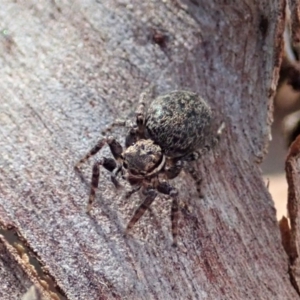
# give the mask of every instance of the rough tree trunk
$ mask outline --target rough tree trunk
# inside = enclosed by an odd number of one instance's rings
[[[66,299],[297,299],[299,296],[291,283],[288,272],[289,261],[282,246],[273,202],[261,176],[260,163],[266,152],[272,118],[272,102],[276,87],[281,57],[285,10],[285,2],[281,0],[199,1],[170,0],[162,1],[53,1],[0,1],[0,20],[2,34],[0,38],[1,88],[0,119],[0,234],[0,299],[20,299],[33,282],[48,297]],[[92,160],[83,167],[84,183],[74,171],[73,166],[99,138],[101,130],[117,117],[130,115],[141,92],[149,85],[154,85],[156,94],[182,88],[197,92],[213,107],[217,127],[223,119],[227,125],[219,147],[196,165],[202,178],[204,199],[199,199],[193,181],[183,174],[173,181],[179,189],[181,204],[179,242],[178,249],[171,248],[170,219],[170,201],[160,196],[128,237],[124,237],[124,228],[140,199],[134,196],[130,201],[123,199],[124,192],[115,192],[106,172],[102,171],[99,191],[91,215],[86,214]],[[124,132],[118,129],[114,135],[122,140]],[[102,152],[108,154],[106,147]]]

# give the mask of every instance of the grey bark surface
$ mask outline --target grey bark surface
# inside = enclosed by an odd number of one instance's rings
[[[288,259],[282,247],[273,202],[262,179],[259,164],[266,151],[272,118],[272,102],[276,87],[281,57],[285,4],[281,1],[219,1],[76,1],[22,2],[0,1],[0,66],[1,81],[0,122],[0,224],[3,236],[13,228],[17,237],[10,245],[21,244],[28,256],[36,258],[34,269],[39,269],[25,280],[42,284],[47,277],[50,292],[61,299],[297,299],[298,295],[291,283],[288,273]],[[216,126],[223,120],[227,126],[217,149],[195,165],[202,178],[204,199],[199,199],[193,181],[184,174],[172,181],[180,191],[181,211],[178,249],[171,248],[170,201],[164,197],[157,198],[151,208],[133,229],[129,237],[124,237],[124,229],[140,199],[136,197],[125,201],[124,191],[115,191],[106,172],[102,170],[97,198],[90,215],[86,214],[92,159],[82,170],[84,181],[74,172],[74,165],[99,139],[101,131],[116,118],[132,115],[140,93],[153,84],[157,95],[176,89],[187,89],[199,93],[213,108]],[[32,273],[32,269],[18,263],[22,253],[14,254],[3,241],[0,250],[1,299],[18,299],[30,285],[15,284],[14,268],[7,276],[8,269],[1,266],[8,256],[15,258],[15,264],[21,266],[20,272]],[[123,141],[125,131],[117,130],[114,135]],[[108,149],[104,148],[100,155],[108,155]]]

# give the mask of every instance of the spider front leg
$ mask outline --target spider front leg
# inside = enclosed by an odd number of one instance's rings
[[[138,135],[143,138],[144,134],[145,114],[145,102],[146,94],[145,92],[141,94],[135,114],[136,114],[136,125],[133,124],[132,121],[128,120],[117,119],[116,121],[109,125],[106,129],[102,131],[102,134],[106,136],[107,132],[111,132],[115,127],[121,127],[130,128],[127,138],[131,138],[132,139],[128,142],[125,143],[130,145],[134,142],[130,141],[132,140],[136,141],[136,136]]]
[[[134,144],[135,143],[140,139],[139,136],[138,132],[138,128],[137,126],[133,126],[128,132],[127,136],[126,134],[125,143],[125,147],[127,148]]]
[[[142,92],[140,96],[137,109],[136,110],[136,122],[138,130],[139,135],[142,137],[144,136],[145,124],[145,100],[147,96],[147,94],[146,92]]]
[[[115,160],[111,158],[107,158],[103,157],[101,160],[97,161],[94,163],[92,173],[91,188],[88,202],[87,211],[88,212],[91,210],[93,202],[94,202],[97,188],[98,188],[100,172],[100,166],[102,166],[109,171],[112,172],[117,168],[117,164]]]
[[[141,186],[142,185],[138,185],[136,186],[130,190],[126,192],[125,197],[127,199],[129,199],[132,195],[140,190]]]
[[[112,154],[116,160],[119,160],[123,151],[123,149],[119,142],[114,138],[111,136],[109,137],[100,139],[94,147],[81,159],[79,161],[75,166],[75,170],[76,168],[78,170],[80,165],[86,162],[90,157],[95,155],[96,154],[102,149],[105,144],[109,144],[108,145]]]
[[[141,205],[138,207],[133,216],[129,222],[126,228],[126,233],[128,233],[138,220],[143,216],[145,212],[150,206],[154,200],[157,195],[156,191],[152,188],[148,188],[143,191],[145,198]]]
[[[91,189],[89,198],[87,211],[90,211],[93,202],[95,198],[96,190],[98,188],[99,178],[99,168],[101,165],[106,169],[112,173],[111,180],[116,187],[119,187],[120,185],[116,178],[118,174],[122,168],[121,163],[117,164],[117,161],[121,161],[121,157],[123,150],[120,144],[116,139],[112,137],[107,137],[109,138],[104,138],[100,139],[94,147],[75,165],[75,169],[79,170],[79,166],[83,163],[87,161],[90,157],[94,155],[101,150],[106,143],[109,145],[111,152],[114,156],[115,160],[111,158],[105,158],[105,157],[98,161],[94,163],[93,168],[91,184]]]
[[[79,161],[75,166],[75,169],[79,169],[79,166],[85,162],[92,156],[99,152],[107,142],[108,146],[109,145],[111,152],[116,160],[119,160],[123,151],[122,147],[118,141],[116,141],[116,139],[111,136],[109,137],[100,139],[94,147],[81,159]]]
[[[117,163],[115,168],[112,172],[111,176],[111,180],[114,185],[116,189],[118,189],[122,187],[117,178],[118,174],[122,171],[122,166],[121,164],[117,165]]]
[[[139,133],[139,129],[137,125],[134,125],[132,121],[130,120],[125,120],[117,119],[116,121],[109,125],[106,129],[102,131],[102,134],[105,135],[113,130],[113,128],[118,127],[122,127],[129,128],[129,129],[128,133],[125,139],[125,144],[126,148],[130,146],[136,142],[139,138],[138,137]]]
[[[167,182],[160,182],[157,187],[157,189],[160,193],[168,195],[172,198],[171,214],[172,234],[173,238],[173,242],[172,246],[175,247],[177,246],[178,225],[179,214],[178,199],[178,191]]]
[[[83,158],[79,160],[77,164],[75,165],[75,169],[77,169],[78,170],[80,165],[87,161],[89,158],[99,152],[107,142],[107,138],[101,138],[97,143]]]
[[[114,129],[112,128],[118,127],[122,127],[129,128],[133,126],[132,121],[128,120],[117,119],[116,121],[111,124],[105,129],[102,132],[103,135],[106,135],[107,133],[112,131]]]

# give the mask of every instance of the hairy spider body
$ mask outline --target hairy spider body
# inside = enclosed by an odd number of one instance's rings
[[[133,175],[145,177],[149,177],[152,173],[156,173],[155,171],[157,167],[161,164],[163,167],[164,163],[164,157],[161,149],[159,145],[155,144],[152,140],[148,139],[141,139],[134,144],[130,146],[124,151],[122,155],[123,161],[123,166]]]
[[[198,149],[204,146],[207,138],[211,129],[211,109],[201,97],[195,93],[184,91],[175,91],[163,96],[158,97],[151,103],[147,112],[146,124],[145,125],[150,138],[162,148],[164,152],[164,154],[170,157],[181,157]]]
[[[125,141],[125,149],[111,136],[100,139],[96,145],[77,163],[76,168],[97,152],[107,143],[115,159],[104,157],[100,160],[95,162],[93,168],[91,188],[88,205],[88,212],[94,200],[99,180],[99,167],[102,166],[111,172],[111,180],[116,187],[120,186],[118,179],[119,174],[133,186],[132,190],[126,193],[126,199],[139,190],[144,199],[129,222],[125,231],[129,231],[142,216],[157,196],[157,192],[168,195],[172,198],[171,218],[173,241],[173,245],[177,246],[178,216],[178,190],[169,184],[168,180],[177,177],[184,167],[189,172],[196,183],[197,189],[200,195],[200,188],[201,180],[192,166],[187,164],[188,161],[196,160],[203,155],[218,142],[223,127],[223,123],[216,134],[211,128],[211,110],[205,101],[197,94],[186,91],[175,91],[163,96],[158,97],[151,102],[145,114],[145,94],[141,95],[138,107],[136,111],[136,122],[117,120],[105,131],[109,131],[116,126],[123,126],[129,128]]]

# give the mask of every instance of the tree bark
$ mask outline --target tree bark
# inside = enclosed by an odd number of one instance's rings
[[[260,164],[266,152],[272,120],[272,105],[277,83],[283,45],[282,37],[285,18],[285,0],[199,1],[170,0],[164,1],[53,1],[46,3],[2,1],[0,12],[2,33],[0,37],[1,87],[0,120],[0,222],[2,238],[0,244],[0,299],[19,299],[33,282],[48,298],[74,299],[298,299],[299,295],[289,279],[289,260],[282,246],[273,202],[261,175]],[[199,199],[194,183],[189,177],[182,174],[172,182],[179,189],[181,202],[179,240],[178,248],[171,248],[170,201],[163,197],[158,197],[149,211],[134,227],[130,236],[124,236],[124,229],[140,200],[138,196],[125,201],[124,192],[115,191],[106,172],[102,171],[96,200],[90,215],[86,213],[92,160],[82,168],[84,182],[74,171],[74,165],[96,142],[102,130],[118,117],[131,116],[139,96],[149,85],[154,85],[156,96],[175,89],[186,89],[199,93],[213,108],[215,127],[224,120],[226,127],[218,148],[196,164],[199,177],[203,178],[202,191],[205,199]],[[125,131],[117,130],[113,133],[120,141],[124,141]],[[10,271],[5,263],[9,259],[14,262]],[[108,155],[108,149],[104,148],[100,155]]]
[[[300,137],[298,136],[295,141],[291,145],[287,156],[286,163],[286,173],[288,185],[288,205],[287,205],[290,222],[290,227],[288,222],[283,219],[281,220],[280,225],[281,233],[282,237],[283,245],[289,257],[289,271],[292,283],[299,294],[300,292],[300,266],[299,261],[300,245],[300,236],[299,238],[300,228],[299,224],[300,218],[299,210],[300,200],[300,193],[299,188],[300,178],[299,174],[300,166]]]

